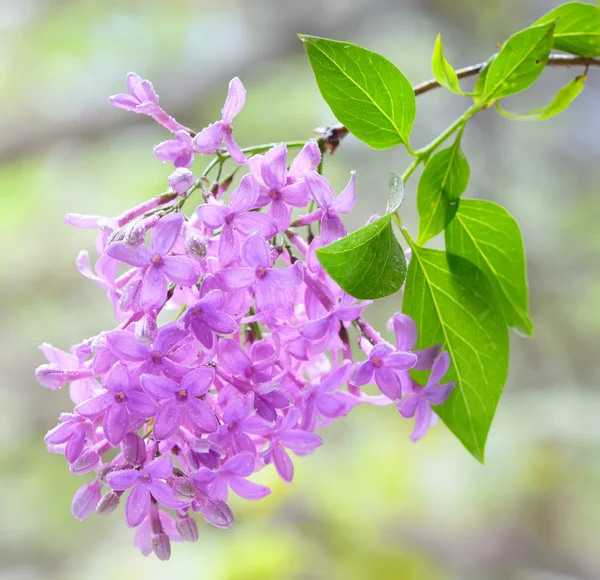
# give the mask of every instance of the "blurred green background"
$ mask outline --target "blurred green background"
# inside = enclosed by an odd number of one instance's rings
[[[36,347],[45,340],[64,349],[113,325],[112,312],[102,290],[79,276],[73,264],[79,248],[93,250],[94,233],[64,226],[65,212],[111,215],[164,190],[169,168],[152,157],[152,147],[168,135],[148,118],[109,107],[106,97],[125,90],[125,74],[132,70],[153,81],[165,109],[196,130],[217,118],[230,78],[239,75],[248,87],[247,107],[236,123],[236,136],[242,145],[310,137],[312,129],[335,121],[320,97],[296,32],[352,41],[385,54],[415,83],[430,78],[430,57],[436,33],[443,32],[447,57],[457,67],[484,60],[510,35],[560,3],[554,0],[302,0],[143,1],[5,0],[0,1],[0,277],[2,281],[0,311],[0,578],[13,579],[145,578],[262,579],[556,580],[600,578],[600,408],[598,346],[600,335],[600,205],[598,199],[600,176],[600,70],[591,70],[585,91],[568,112],[542,124],[518,124],[484,111],[469,126],[462,142],[473,173],[467,195],[502,202],[522,225],[528,257],[535,339],[512,338],[512,363],[509,381],[490,435],[486,467],[477,464],[441,424],[416,446],[407,439],[411,427],[391,408],[362,408],[321,432],[326,444],[311,457],[296,459],[297,474],[293,486],[283,484],[269,467],[257,479],[272,486],[273,495],[258,503],[233,501],[237,524],[226,532],[202,523],[197,544],[174,544],[170,563],[142,557],[132,546],[133,533],[124,523],[122,510],[108,518],[73,521],[69,509],[74,490],[91,478],[70,475],[63,457],[47,454],[42,439],[61,410],[69,410],[68,391],[48,392],[36,383],[32,370],[45,360]],[[356,168],[360,207],[347,222],[351,230],[385,208],[388,170],[402,171],[409,161],[401,149],[376,153],[350,136],[324,166],[337,191]],[[413,145],[423,145],[466,108],[466,99],[438,91],[419,97]],[[581,70],[548,70],[534,89],[510,100],[510,110],[524,111],[549,101],[553,93]],[[370,319],[380,326],[401,305],[399,295],[370,307]],[[415,177],[408,183],[403,219],[416,231]]]

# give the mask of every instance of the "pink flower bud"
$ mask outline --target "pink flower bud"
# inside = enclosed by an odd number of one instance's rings
[[[118,506],[120,502],[120,496],[123,492],[117,492],[113,490],[110,490],[103,495],[100,500],[96,508],[96,513],[101,516],[105,516],[111,514]]]
[[[79,488],[75,494],[72,502],[71,509],[73,517],[79,520],[85,519],[93,513],[100,500],[100,491],[102,487],[101,483],[95,479],[94,481]]]
[[[38,367],[35,372],[37,380],[43,387],[55,390],[63,386],[68,380],[66,372],[55,364],[45,364]]]
[[[79,475],[87,473],[95,469],[100,461],[100,457],[98,453],[95,449],[86,449],[70,467],[70,471],[75,474]]]
[[[171,551],[170,539],[166,533],[160,532],[152,535],[151,540],[152,548],[155,554],[159,560],[165,561],[170,559]]]
[[[135,221],[130,223],[125,229],[123,240],[126,245],[132,249],[142,244],[144,241],[146,234],[146,226],[144,222],[140,220]]]
[[[178,531],[184,540],[188,542],[196,542],[199,536],[197,524],[195,520],[189,516],[183,516],[185,517],[178,518],[176,522],[176,526]]]
[[[195,178],[193,173],[188,169],[184,167],[179,167],[174,170],[168,178],[168,183],[175,192],[183,196],[189,188],[194,184]]]
[[[178,499],[184,501],[189,501],[195,497],[196,493],[196,489],[193,483],[186,477],[175,477],[173,483],[173,488],[174,496]]]
[[[127,433],[121,443],[121,449],[127,461],[135,466],[142,465],[146,459],[147,454],[146,449],[146,445],[140,436],[134,433]]]
[[[155,314],[148,313],[140,319],[135,325],[135,336],[139,343],[146,345],[152,345],[156,337],[158,330]]]
[[[208,498],[202,502],[203,517],[206,521],[216,527],[223,529],[229,528],[234,523],[234,517],[232,512],[227,503],[221,500],[215,500]]]
[[[185,239],[185,247],[188,254],[194,258],[199,259],[205,258],[207,254],[208,244],[205,238],[197,234],[193,233],[189,233]]]

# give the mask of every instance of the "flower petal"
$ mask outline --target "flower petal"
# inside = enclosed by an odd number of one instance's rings
[[[223,121],[219,121],[212,124],[205,128],[193,138],[193,148],[195,152],[206,154],[214,154],[220,148],[223,141]]]
[[[182,509],[188,506],[190,503],[181,501],[175,498],[172,488],[167,483],[160,481],[154,481],[148,486],[151,494],[158,503],[170,509]]]
[[[241,180],[239,185],[231,194],[229,204],[230,210],[236,214],[248,211],[255,207],[259,192],[258,183],[252,174],[246,174]]]
[[[182,424],[184,407],[178,401],[170,400],[165,403],[156,415],[153,428],[153,434],[156,440],[163,440],[172,436]]]
[[[112,258],[135,267],[142,267],[148,264],[151,256],[147,246],[142,245],[132,249],[126,246],[124,242],[113,242],[106,247],[106,254]]]
[[[239,165],[243,165],[247,163],[247,158],[240,147],[234,139],[229,131],[224,131],[224,139],[225,145],[233,160]]]
[[[347,235],[347,231],[341,219],[336,215],[330,215],[324,212],[321,222],[321,226],[320,237],[323,244],[326,245],[331,243]]]
[[[196,397],[204,395],[212,386],[215,378],[215,372],[209,368],[199,368],[189,372],[183,379],[181,383],[181,389],[186,390],[192,396]]]
[[[276,284],[282,287],[291,289],[295,288],[301,284],[304,278],[304,270],[301,261],[296,261],[292,266],[285,268],[274,268],[269,270],[269,277],[272,283]]]
[[[219,247],[218,251],[219,263],[222,268],[226,268],[239,258],[240,250],[238,235],[231,224],[225,223],[219,237]]]
[[[283,143],[272,148],[266,152],[263,158],[261,171],[263,180],[266,186],[271,190],[279,191],[285,186],[287,170],[286,164],[287,152],[287,146]]]
[[[168,256],[163,259],[163,272],[168,278],[178,285],[190,287],[197,283],[202,274],[200,263],[191,258],[184,256]]]
[[[197,434],[208,433],[213,433],[217,431],[218,424],[214,414],[208,405],[204,402],[195,398],[190,398],[185,407],[185,414],[193,429]]]
[[[304,178],[304,170],[316,170],[321,160],[321,153],[318,144],[314,141],[309,141],[303,148],[293,161],[289,169],[289,175],[295,179]]]
[[[129,418],[126,406],[115,402],[116,403],[109,407],[104,419],[103,425],[105,437],[111,445],[116,446],[123,440],[128,428]]]
[[[277,444],[273,449],[273,463],[282,480],[287,483],[291,483],[294,472],[294,466],[290,457],[282,447]]]
[[[430,426],[431,426],[433,414],[427,401],[423,398],[420,398],[416,409],[415,418],[415,424],[414,429],[409,438],[414,442],[416,442],[422,438],[427,432]]]
[[[167,297],[167,283],[162,268],[152,265],[146,269],[142,284],[140,303],[141,307],[146,311],[154,310],[162,307]]]
[[[183,219],[180,213],[171,213],[161,218],[152,230],[151,243],[151,253],[163,256],[169,253],[175,244],[180,233],[183,223]]]
[[[235,228],[241,233],[245,235],[249,235],[255,232],[259,232],[264,239],[269,239],[275,236],[278,230],[277,222],[271,216],[263,213],[255,212],[249,212],[236,215],[234,219]]]
[[[149,397],[145,394],[140,392],[135,391],[127,394],[126,399],[126,403],[128,411],[137,417],[148,418],[155,415],[159,408],[157,404]]]
[[[431,405],[439,405],[443,403],[447,400],[455,386],[455,382],[453,381],[435,386],[429,386],[424,388],[424,393],[427,400]]]
[[[131,385],[129,373],[126,366],[120,362],[118,362],[110,369],[105,378],[104,385],[112,393],[121,391],[126,392],[131,389]]]
[[[220,283],[223,289],[230,292],[246,288],[256,281],[256,276],[254,268],[231,268],[224,270],[220,270],[217,274]]]
[[[399,399],[402,395],[401,384],[399,377],[393,370],[385,367],[380,368],[376,368],[374,372],[375,381],[381,392],[389,398],[393,400]]]
[[[332,205],[332,207],[337,214],[344,213],[342,214],[350,213],[354,208],[356,204],[355,171],[352,171],[350,180],[345,188],[335,200]]]
[[[221,334],[230,334],[236,331],[239,325],[228,315],[222,312],[207,312],[204,316],[206,324],[214,331]]]
[[[320,208],[324,210],[327,210],[334,200],[334,193],[328,181],[323,177],[314,171],[305,170],[304,175],[304,180],[310,194]]]
[[[351,381],[353,385],[360,386],[370,383],[373,376],[374,371],[374,367],[371,360],[369,359],[355,367]]]
[[[94,418],[99,416],[105,412],[109,407],[115,403],[114,395],[111,393],[105,393],[79,404],[75,408],[75,412],[83,416],[83,417]]]
[[[110,472],[106,477],[109,486],[113,489],[119,491],[125,490],[134,485],[140,479],[140,473],[138,470],[130,469],[122,470]]]
[[[246,96],[246,90],[242,82],[238,77],[234,77],[229,84],[228,94],[222,110],[222,118],[225,123],[230,124],[234,117],[238,115],[242,110],[245,104]]]
[[[444,351],[437,357],[433,364],[431,373],[427,382],[427,387],[437,385],[446,374],[450,366],[450,357],[447,351]]]
[[[138,484],[134,486],[130,493],[126,503],[125,511],[126,513],[126,519],[128,526],[133,527],[139,526],[148,514],[150,507],[150,492],[147,486]]]
[[[313,451],[317,448],[322,445],[323,441],[320,437],[307,431],[299,430],[289,430],[281,433],[278,440],[286,447],[295,452],[302,453],[307,453]]]
[[[298,331],[302,337],[312,341],[321,339],[326,336],[331,324],[331,315],[329,314],[321,318],[307,322],[299,327]]]
[[[152,397],[157,400],[172,398],[174,393],[179,389],[179,385],[174,381],[166,377],[159,376],[148,374],[142,374],[140,377],[140,382],[143,390]]]
[[[248,236],[242,248],[241,256],[244,261],[247,264],[252,268],[256,268],[261,267],[266,269],[271,267],[271,262],[269,249],[267,244],[260,234],[255,233]]]
[[[250,453],[240,453],[229,458],[223,465],[221,469],[222,472],[243,477],[247,477],[254,471],[255,463],[255,457]]]
[[[257,500],[262,499],[270,494],[271,490],[268,487],[251,482],[240,477],[231,477],[229,480],[229,485],[234,493],[243,498],[249,500]]]
[[[283,200],[286,203],[294,207],[303,208],[309,203],[309,193],[307,187],[303,181],[300,181],[282,188],[280,192]]]
[[[160,479],[166,479],[172,475],[173,467],[172,461],[169,457],[161,456],[149,462],[143,470],[143,472],[151,476],[153,480]]]
[[[115,330],[106,335],[107,344],[111,352],[120,359],[129,362],[139,362],[149,358],[151,352],[148,347],[139,343],[132,332],[119,330]]]
[[[388,355],[385,359],[385,366],[391,368],[398,370],[408,370],[414,367],[417,361],[417,357],[415,354],[407,352],[395,352]]]
[[[225,222],[225,218],[231,213],[231,209],[224,205],[217,203],[206,203],[201,205],[197,208],[197,212],[199,213],[204,224],[209,228],[214,230],[222,226]]]
[[[180,141],[176,140],[168,140],[160,143],[153,148],[153,155],[160,160],[164,162],[174,162],[177,158],[181,156],[184,151],[184,148]]]

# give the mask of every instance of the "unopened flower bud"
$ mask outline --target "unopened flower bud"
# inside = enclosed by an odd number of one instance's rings
[[[166,533],[160,532],[152,535],[151,540],[152,548],[155,554],[159,560],[165,561],[170,559],[171,551],[170,539]]]
[[[79,475],[87,473],[95,469],[100,461],[100,457],[98,453],[95,449],[88,449],[82,453],[75,462],[70,465],[70,471],[75,474]]]
[[[179,167],[172,172],[168,178],[168,183],[175,192],[181,195],[184,195],[190,187],[194,184],[195,178],[193,173],[188,169],[183,167]]]
[[[207,254],[208,244],[205,238],[197,234],[193,233],[189,233],[185,239],[185,247],[188,254],[194,258],[199,259],[205,258]]]
[[[229,528],[234,523],[234,517],[232,512],[227,503],[221,500],[217,500],[206,498],[206,501],[202,502],[203,516],[206,521],[216,527],[223,529]]]
[[[102,485],[99,481],[95,480],[94,481],[79,488],[75,494],[72,502],[71,509],[73,517],[79,520],[85,519],[93,513],[100,500],[100,493]]]
[[[121,449],[126,460],[133,465],[136,466],[142,465],[146,459],[147,455],[146,447],[145,443],[141,437],[134,433],[127,433],[121,443]]]
[[[101,516],[105,516],[111,514],[118,506],[120,502],[120,496],[122,492],[117,492],[113,490],[110,490],[103,495],[100,500],[96,507],[96,513]]]
[[[178,531],[182,537],[186,542],[196,542],[198,539],[198,529],[196,521],[191,517],[186,515],[186,516],[178,518],[176,521],[176,527]]]
[[[175,477],[173,481],[173,488],[174,496],[178,499],[182,501],[188,501],[196,496],[196,489],[193,483],[186,477]]]
[[[56,390],[68,382],[90,377],[94,374],[91,369],[82,369],[64,370],[54,363],[40,365],[35,371],[37,380],[39,381],[41,385],[52,390]]]
[[[158,326],[156,320],[156,316],[152,313],[146,313],[135,325],[135,334],[136,338],[141,344],[152,345],[156,337],[158,330]]]
[[[145,223],[141,220],[137,220],[132,222],[126,226],[124,235],[123,240],[126,245],[130,248],[134,248],[142,244],[145,238],[146,234],[146,227]]]

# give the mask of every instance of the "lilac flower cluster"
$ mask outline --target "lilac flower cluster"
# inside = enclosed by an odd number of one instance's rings
[[[111,97],[113,105],[151,116],[176,136],[154,148],[155,157],[176,166],[168,181],[172,189],[113,218],[68,214],[66,221],[76,226],[99,228],[95,267],[85,251],[77,259],[78,270],[108,292],[118,325],[78,344],[68,354],[44,343],[41,348],[49,362],[35,371],[40,384],[54,390],[69,382],[74,409],[59,416],[59,424],[44,438],[50,452],[64,454],[72,474],[94,474],[91,482],[78,489],[71,508],[75,518],[110,514],[124,499],[126,524],[137,529],[135,543],[146,556],[153,551],[160,559],[170,558],[170,541],[196,541],[199,532],[193,514],[200,514],[212,525],[227,529],[234,521],[228,501],[229,490],[251,501],[268,496],[270,489],[248,478],[271,462],[282,480],[291,483],[295,467],[289,452],[299,456],[310,454],[323,443],[314,431],[349,412],[356,404],[395,405],[402,417],[416,417],[412,441],[423,437],[435,417],[431,407],[447,400],[454,383],[441,383],[451,361],[437,346],[417,351],[417,327],[407,315],[395,314],[390,321],[396,344],[387,343],[362,317],[368,302],[358,302],[342,291],[319,264],[314,250],[347,235],[340,216],[353,210],[356,200],[354,175],[337,198],[327,180],[317,172],[322,157],[317,143],[309,140],[290,164],[286,144],[274,146],[249,158],[232,138],[232,119],[244,108],[245,90],[239,78],[231,81],[221,119],[196,135],[161,110],[152,84],[131,73],[127,82],[130,94]],[[225,203],[228,179],[211,187],[205,175],[197,179],[189,169],[196,154],[213,155],[222,166],[227,158],[248,169]],[[205,199],[188,218],[181,210],[192,192],[201,189]],[[409,369],[432,370],[425,387],[414,383]],[[349,338],[355,327],[364,362],[355,362]],[[310,205],[309,212],[292,223],[292,211]],[[381,394],[368,394],[363,387],[374,384]],[[310,244],[298,232],[307,227]],[[319,222],[319,235],[313,237],[312,230]]]

